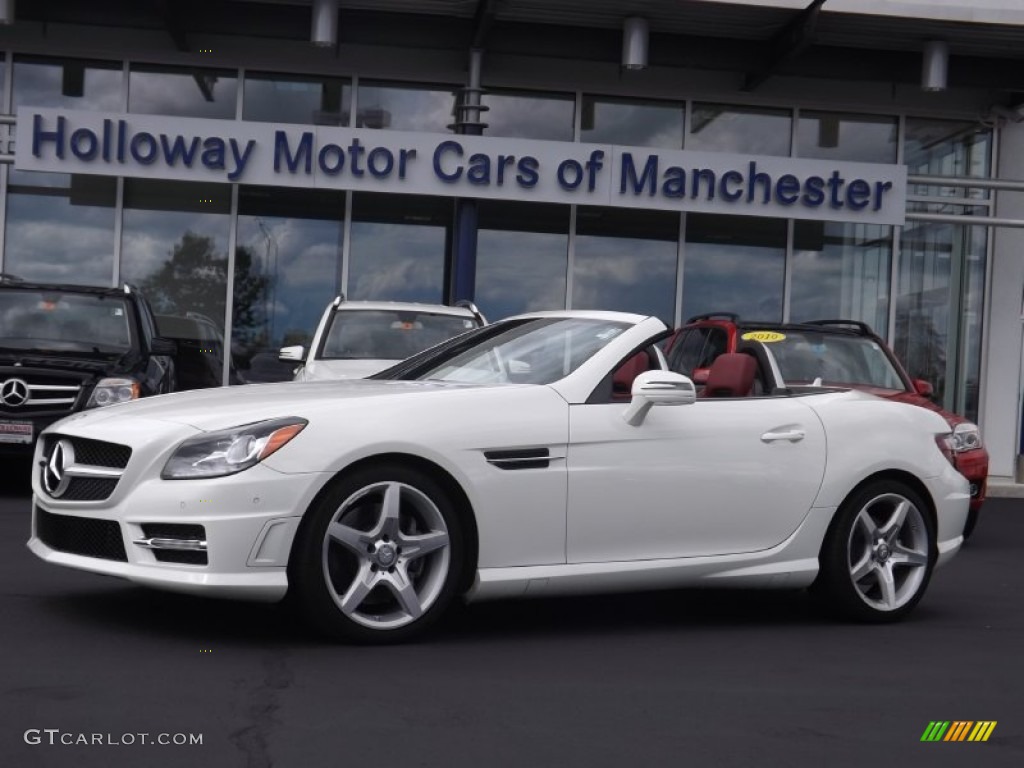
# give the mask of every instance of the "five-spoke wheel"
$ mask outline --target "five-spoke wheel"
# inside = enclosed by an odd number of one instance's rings
[[[364,468],[341,479],[322,498],[309,521],[300,532],[289,575],[308,618],[331,634],[369,641],[401,640],[422,630],[455,597],[462,560],[463,545],[456,511],[441,487],[429,477],[407,467]]]
[[[869,621],[888,621],[900,618],[912,608],[924,593],[934,564],[934,532],[925,503],[913,489],[897,481],[879,480],[868,484],[857,491],[840,507],[822,549],[819,576],[814,588],[824,596],[830,607],[849,617]]]

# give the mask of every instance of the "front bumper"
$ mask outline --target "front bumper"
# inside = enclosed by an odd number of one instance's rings
[[[47,562],[127,579],[143,585],[205,595],[271,601],[281,599],[287,590],[286,565],[300,517],[327,478],[318,474],[283,474],[261,464],[234,476],[204,480],[165,481],[155,477],[144,480],[126,490],[119,488],[107,502],[59,502],[36,488],[33,498],[33,524],[28,549]],[[142,525],[202,525],[205,535],[206,565],[160,561],[158,551],[140,543],[147,539]],[[96,555],[96,547],[75,540],[90,536],[90,525],[112,530],[113,523],[123,542],[123,555]],[[41,535],[39,518],[48,512],[71,534],[56,536],[51,531],[54,518],[48,518],[50,526]]]
[[[963,475],[947,463],[942,473],[936,477],[923,480],[936,507],[936,545],[938,557],[936,567],[944,565],[958,552],[963,542],[963,532],[969,510],[970,494],[969,484]]]
[[[968,479],[971,485],[971,493],[970,510],[976,512],[981,506],[985,499],[987,488],[987,480],[989,465],[989,457],[987,451],[983,448],[976,449],[957,454],[955,459],[957,470]]]

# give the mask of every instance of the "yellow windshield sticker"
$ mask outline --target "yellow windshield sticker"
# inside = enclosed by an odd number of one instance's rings
[[[743,334],[741,338],[745,341],[757,341],[767,343],[782,341],[786,339],[785,334],[773,331],[751,331]]]

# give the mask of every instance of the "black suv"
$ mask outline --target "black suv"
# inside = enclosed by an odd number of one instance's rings
[[[56,420],[82,409],[113,404],[175,390],[174,343],[158,336],[152,311],[144,297],[129,286],[118,289],[64,285],[36,284],[5,276],[0,277],[0,449],[27,453],[40,432]]]

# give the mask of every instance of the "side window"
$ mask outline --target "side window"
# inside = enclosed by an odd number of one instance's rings
[[[692,376],[694,368],[696,368],[704,345],[706,329],[694,329],[684,332],[679,341],[674,345],[669,363],[670,370],[680,373],[687,376]]]

